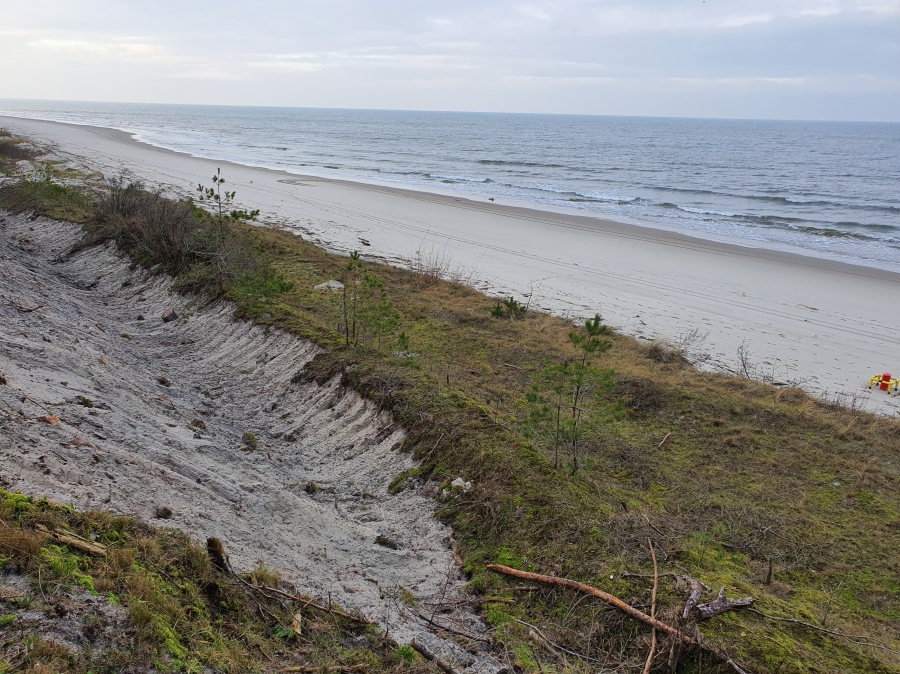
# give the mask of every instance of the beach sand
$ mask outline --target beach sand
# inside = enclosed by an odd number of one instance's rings
[[[263,222],[278,222],[335,251],[360,250],[366,257],[399,263],[421,254],[451,260],[449,265],[476,287],[497,296],[512,296],[554,313],[580,319],[597,313],[618,330],[644,340],[673,340],[695,329],[709,336],[697,351],[709,354],[703,369],[738,369],[738,348],[744,344],[755,373],[771,376],[776,382],[802,381],[804,389],[831,399],[836,395],[848,400],[869,396],[868,377],[884,371],[900,371],[900,333],[896,324],[900,273],[735,243],[707,240],[679,233],[582,216],[537,210],[501,202],[480,202],[450,195],[289,173],[201,159],[135,142],[127,132],[0,116],[0,125],[49,145],[79,164],[114,175],[124,171],[187,196],[200,181],[207,185],[218,166],[243,208],[260,208]],[[873,391],[864,409],[890,415],[900,414],[900,398]]]

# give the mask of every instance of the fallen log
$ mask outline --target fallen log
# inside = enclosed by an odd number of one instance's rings
[[[753,597],[747,597],[740,599],[730,599],[725,596],[725,590],[724,586],[720,590],[717,599],[709,603],[697,605],[696,609],[699,619],[703,620],[711,618],[727,611],[749,606],[754,602]]]

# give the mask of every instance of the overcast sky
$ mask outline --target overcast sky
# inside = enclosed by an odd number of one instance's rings
[[[0,0],[0,97],[109,101],[680,116],[900,121],[900,0],[542,0],[520,1],[490,0],[294,0],[217,1],[167,0]]]

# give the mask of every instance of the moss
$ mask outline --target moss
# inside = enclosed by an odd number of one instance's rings
[[[0,599],[14,610],[0,618],[0,627],[15,627],[0,645],[0,661],[26,651],[32,659],[19,664],[27,669],[29,661],[53,666],[53,671],[95,674],[127,670],[252,672],[267,670],[275,658],[285,664],[312,659],[325,667],[336,665],[340,642],[348,634],[361,634],[359,627],[301,605],[290,607],[257,591],[251,595],[243,584],[213,568],[205,550],[191,542],[183,532],[154,528],[134,520],[97,512],[84,513],[0,490],[0,501],[6,509],[6,527],[0,527],[0,548],[6,560],[42,582],[29,601],[23,603]],[[136,630],[117,653],[86,650],[75,653],[39,639],[39,621],[19,622],[16,611],[49,612],[77,585],[107,597],[107,602],[125,607]],[[39,523],[97,537],[108,545],[107,558],[96,558],[32,533],[32,526]],[[395,656],[386,646],[375,643],[368,650],[354,651],[351,662],[366,662],[370,672],[389,670]],[[305,614],[303,644],[288,642],[277,633],[289,625],[297,611]],[[279,574],[259,565],[245,577],[251,583],[279,587]],[[17,513],[17,519],[8,518],[11,511]]]

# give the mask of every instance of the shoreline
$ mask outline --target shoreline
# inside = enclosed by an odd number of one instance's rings
[[[672,234],[694,240],[775,253],[780,253],[869,269],[876,269],[900,275],[900,265],[860,258],[853,258],[791,244],[675,227],[627,218],[615,220],[576,209],[507,197],[495,197],[496,201],[489,206],[471,195],[445,190],[436,185],[415,185],[363,177],[338,176],[226,159],[219,159],[167,147],[139,138],[141,131],[87,123],[49,120],[0,114],[0,120],[6,119],[60,125],[110,133],[122,142],[187,158],[224,165],[264,171],[302,179],[328,181],[352,187],[364,186],[416,195],[422,194],[446,199],[455,202],[464,201],[473,205],[495,209],[507,208],[515,209],[518,217],[525,211],[590,221],[607,227],[611,225]]]
[[[561,316],[584,317],[599,311],[616,329],[643,340],[674,339],[694,329],[709,333],[707,369],[734,369],[736,348],[747,343],[755,360],[779,381],[806,380],[806,388],[822,395],[843,391],[863,396],[870,375],[900,367],[900,340],[882,318],[900,289],[900,272],[786,251],[711,240],[664,229],[502,203],[487,203],[423,190],[307,175],[202,158],[138,141],[128,132],[103,127],[5,117],[10,130],[56,145],[62,154],[111,175],[126,170],[150,182],[173,186],[184,195],[199,182],[207,182],[217,166],[227,167],[228,188],[237,190],[239,204],[261,209],[270,223],[281,223],[321,246],[346,252],[358,248],[364,255],[401,265],[420,251],[454,260],[477,288],[498,296],[531,297],[533,305]],[[887,399],[872,394],[869,410],[893,415],[900,412],[900,398]]]

